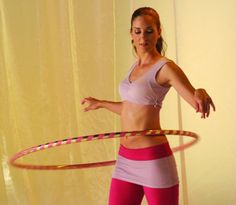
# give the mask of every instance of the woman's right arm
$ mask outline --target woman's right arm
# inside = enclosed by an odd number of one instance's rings
[[[103,100],[99,100],[95,98],[89,97],[82,99],[81,104],[89,103],[88,104],[88,106],[84,108],[85,113],[86,112],[91,110],[95,110],[100,108],[104,108],[110,111],[119,115],[121,114],[122,104],[122,102],[115,102]]]

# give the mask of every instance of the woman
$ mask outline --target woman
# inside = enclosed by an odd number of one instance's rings
[[[196,111],[201,113],[202,118],[208,117],[210,112],[210,105],[215,111],[215,107],[211,99],[204,89],[195,89],[191,84],[181,69],[172,61],[163,56],[163,40],[161,34],[160,22],[158,13],[154,9],[147,7],[136,9],[132,15],[130,32],[133,46],[137,55],[137,60],[132,66],[126,77],[120,84],[119,90],[123,102],[115,102],[100,100],[90,97],[84,98],[81,104],[88,103],[84,111],[94,110],[100,108],[105,108],[120,115],[122,130],[127,131],[155,129],[161,129],[159,114],[163,100],[172,85],[177,91]],[[144,195],[150,205],[178,205],[178,192],[179,184],[175,161],[167,140],[166,136],[133,136],[131,137],[121,138],[118,158],[111,182],[109,201],[109,205],[136,205],[141,204]]]

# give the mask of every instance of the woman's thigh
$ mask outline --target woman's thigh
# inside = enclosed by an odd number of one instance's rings
[[[157,188],[143,187],[145,195],[146,198],[149,205],[178,205],[179,195],[179,186],[178,184],[174,186],[169,188]]]
[[[112,178],[109,197],[109,205],[140,205],[142,201],[144,194],[143,187],[139,185],[124,181],[118,179]]]

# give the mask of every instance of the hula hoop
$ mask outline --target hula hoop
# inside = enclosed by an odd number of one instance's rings
[[[31,147],[21,151],[15,154],[10,158],[9,163],[13,166],[19,168],[37,170],[55,170],[76,169],[87,168],[107,166],[115,164],[116,160],[98,162],[88,163],[73,164],[57,165],[39,165],[27,164],[17,163],[16,160],[32,153],[43,150],[60,146],[74,143],[78,143],[87,141],[107,139],[116,138],[129,137],[137,135],[155,136],[160,135],[172,135],[187,136],[193,138],[191,141],[176,147],[171,148],[173,152],[175,152],[186,149],[194,144],[199,140],[199,136],[193,132],[181,130],[146,130],[142,131],[120,132],[115,132],[98,134],[92,135],[82,136],[49,142],[44,144]]]

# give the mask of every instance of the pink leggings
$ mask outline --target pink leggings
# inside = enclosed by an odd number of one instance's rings
[[[109,205],[140,205],[142,201],[144,195],[144,193],[146,198],[149,205],[178,205],[178,198],[179,186],[178,184],[169,188],[151,188],[139,185],[124,181],[118,179],[112,178],[112,180],[110,190],[109,201]]]

